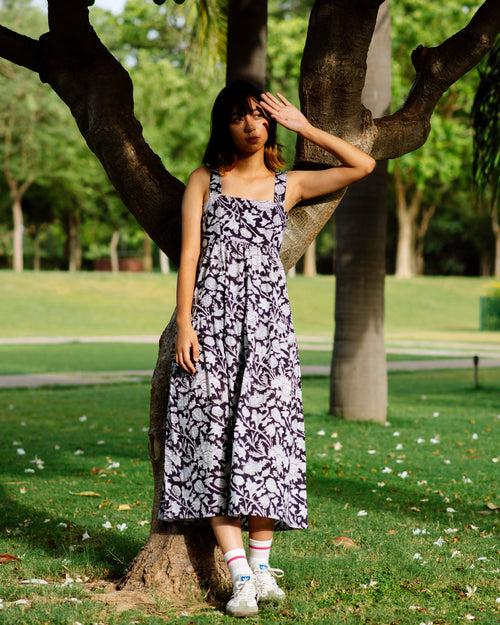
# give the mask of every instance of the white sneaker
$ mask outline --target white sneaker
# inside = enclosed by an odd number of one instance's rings
[[[282,601],[285,597],[285,593],[278,585],[275,578],[284,576],[284,571],[277,568],[272,568],[265,564],[258,564],[253,570],[255,577],[255,584],[257,589],[259,601]]]
[[[258,592],[256,588],[254,576],[246,575],[241,575],[240,580],[236,581],[232,595],[226,605],[226,613],[235,617],[242,617],[258,614]]]

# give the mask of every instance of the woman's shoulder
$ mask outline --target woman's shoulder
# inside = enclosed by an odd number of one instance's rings
[[[205,165],[201,165],[195,169],[190,173],[189,178],[193,177],[197,178],[202,177],[209,177],[211,173],[211,169]]]
[[[202,185],[206,186],[210,183],[211,169],[203,164],[195,169],[191,172],[188,178],[188,183],[191,182]]]

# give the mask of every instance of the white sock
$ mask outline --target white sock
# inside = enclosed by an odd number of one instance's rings
[[[269,557],[273,538],[261,541],[249,538],[249,566],[253,571],[257,568],[265,568],[269,567]]]
[[[234,548],[224,553],[224,558],[232,578],[233,585],[235,585],[236,581],[245,580],[254,575],[248,563],[244,548]]]

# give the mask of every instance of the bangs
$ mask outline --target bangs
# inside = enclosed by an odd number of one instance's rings
[[[228,102],[227,120],[229,120],[234,113],[244,117],[247,114],[251,114],[253,110],[257,110],[267,119],[270,120],[270,116],[266,110],[259,104],[259,99],[247,93],[241,92],[236,92],[232,101]],[[254,108],[252,100],[255,100],[255,109]]]

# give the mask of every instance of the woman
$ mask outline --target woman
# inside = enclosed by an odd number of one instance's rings
[[[247,81],[235,81],[227,85],[216,98],[211,115],[211,134],[202,165],[191,173],[182,201],[182,250],[177,285],[176,340],[168,403],[164,481],[158,517],[164,520],[209,520],[233,580],[233,593],[225,608],[227,613],[238,617],[258,613],[258,601],[283,599],[284,593],[275,580],[285,572],[268,566],[273,531],[307,528],[304,425],[299,361],[284,272],[279,253],[290,209],[301,201],[331,193],[369,175],[376,163],[370,156],[349,143],[313,126],[303,114],[281,94],[262,93]],[[276,135],[277,122],[337,156],[345,165],[316,171],[278,171],[284,165]],[[249,529],[249,560],[243,547],[242,529]]]

